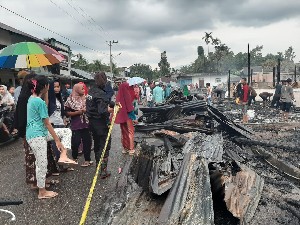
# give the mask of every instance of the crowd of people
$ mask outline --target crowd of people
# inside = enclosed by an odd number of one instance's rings
[[[271,107],[274,108],[281,109],[282,117],[283,120],[286,121],[288,120],[290,111],[294,101],[295,101],[292,85],[292,81],[290,78],[286,80],[283,80],[275,86],[275,90],[274,97],[273,93],[265,92],[260,93],[259,95],[263,101],[263,106],[266,106],[267,101],[271,102]],[[243,118],[243,122],[246,123],[248,122],[248,118],[247,111],[248,107],[254,102],[255,104],[255,99],[257,95],[256,91],[253,87],[248,85],[246,78],[242,78],[238,85],[234,86],[233,91],[233,95],[235,99],[236,103],[242,106]],[[273,97],[272,101],[271,100],[272,95]]]
[[[92,142],[95,158],[95,166],[99,164],[106,140],[109,139],[108,144],[100,169],[100,178],[105,179],[111,175],[107,168],[111,143],[111,137],[108,139],[109,128],[112,115],[114,111],[115,104],[120,105],[120,110],[116,117],[116,124],[120,124],[121,130],[121,142],[123,147],[122,154],[135,155],[134,144],[134,126],[137,122],[136,117],[136,111],[134,107],[134,103],[137,99],[134,87],[125,82],[120,85],[116,97],[116,102],[111,101],[114,94],[114,91],[104,72],[95,73],[95,77],[92,85],[88,87],[85,83],[79,82],[72,87],[67,83],[63,89],[59,80],[50,80],[45,76],[27,73],[20,76],[22,83],[19,94],[16,102],[15,100],[4,85],[0,85],[1,106],[8,106],[16,108],[13,110],[14,123],[13,128],[23,140],[25,153],[26,183],[30,185],[31,189],[38,190],[38,199],[44,199],[53,198],[59,194],[46,189],[51,185],[59,184],[59,180],[52,178],[63,172],[74,171],[73,167],[78,165],[78,161],[81,150],[85,161],[79,166],[88,167],[94,164],[91,158]],[[67,151],[71,151],[71,158],[68,157]]]
[[[73,87],[67,82],[63,89],[59,80],[50,80],[45,76],[21,71],[19,74],[20,86],[16,88],[12,87],[8,89],[5,85],[0,85],[0,106],[10,107],[12,114],[14,125],[9,129],[3,125],[5,132],[10,133],[17,133],[24,141],[26,173],[26,182],[34,189],[39,190],[38,198],[42,199],[56,197],[58,193],[46,190],[49,185],[58,184],[59,180],[49,178],[62,172],[73,171],[78,162],[79,156],[83,153],[84,161],[80,167],[88,167],[94,164],[91,156],[92,146],[94,146],[95,164],[98,165],[107,139],[109,138],[107,148],[101,165],[100,178],[105,179],[111,175],[107,168],[112,139],[108,135],[111,119],[113,115],[115,104],[120,105],[120,110],[116,117],[115,123],[120,124],[121,132],[122,154],[135,155],[134,142],[134,126],[137,122],[137,105],[144,101],[148,107],[161,104],[169,97],[173,89],[170,84],[164,85],[159,82],[147,82],[130,86],[126,81],[119,82],[113,89],[104,72],[96,73],[92,86],[82,82],[76,83]],[[290,78],[276,85],[274,95],[270,107],[281,108],[284,119],[287,119],[294,97]],[[249,86],[245,77],[232,90],[237,104],[242,106],[244,124],[248,122],[247,109],[253,103],[257,94],[253,87]],[[214,92],[221,97],[224,87],[220,87],[221,93],[213,91],[210,83],[206,83],[206,89],[205,98],[208,105],[212,105],[212,97]],[[188,97],[192,88],[198,89],[197,85],[193,87],[186,85],[182,88],[183,96]],[[260,97],[265,101],[272,96],[268,93],[261,93]],[[71,159],[66,153],[71,150]],[[111,100],[115,94],[115,102]]]

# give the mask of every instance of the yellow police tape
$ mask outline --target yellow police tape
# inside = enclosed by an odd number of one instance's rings
[[[87,217],[90,206],[90,205],[94,191],[98,176],[101,166],[106,150],[112,131],[113,126],[115,122],[116,116],[121,106],[117,104],[114,108],[114,113],[112,118],[111,123],[106,141],[99,163],[97,167],[96,171],[88,196],[86,200],[86,203],[81,217],[80,224],[80,225],[84,225]]]

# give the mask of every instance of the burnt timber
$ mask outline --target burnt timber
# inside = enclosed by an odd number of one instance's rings
[[[298,152],[297,146],[283,145],[276,143],[270,143],[263,138],[259,137],[254,130],[235,122],[215,107],[203,105],[201,100],[185,102],[176,100],[166,105],[153,108],[142,108],[143,115],[139,120],[144,122],[137,126],[135,138],[137,155],[128,161],[123,171],[123,176],[115,190],[104,205],[97,224],[218,224],[241,224],[245,225],[266,224],[267,219],[270,224],[300,224],[299,211],[300,194],[298,178],[299,169],[271,153],[270,148],[287,149],[292,152]],[[268,206],[275,210],[278,216],[268,214]],[[284,186],[289,187],[283,191]]]

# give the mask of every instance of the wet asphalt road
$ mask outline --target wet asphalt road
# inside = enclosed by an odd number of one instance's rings
[[[58,197],[52,199],[38,200],[37,195],[37,191],[30,190],[29,186],[25,182],[25,175],[24,156],[22,144],[22,140],[20,139],[4,146],[0,146],[0,198],[20,199],[24,201],[23,205],[15,206],[10,206],[0,207],[0,209],[4,209],[12,211],[16,216],[16,221],[12,222],[9,221],[10,215],[0,212],[0,225],[8,224],[29,225],[49,225],[47,224],[68,225],[79,224],[80,219],[95,171],[95,165],[85,168],[79,166],[75,168],[75,171],[63,173],[58,177],[52,177],[60,179],[60,184],[48,188],[59,193]],[[102,203],[105,196],[114,188],[119,177],[118,168],[123,166],[126,160],[129,156],[123,156],[121,152],[120,129],[117,124],[114,128],[112,138],[112,147],[110,152],[109,169],[112,173],[111,177],[105,180],[98,179],[86,224],[96,224],[96,217],[99,207]],[[81,156],[80,163],[83,161],[83,156]],[[92,152],[92,159],[95,157]]]

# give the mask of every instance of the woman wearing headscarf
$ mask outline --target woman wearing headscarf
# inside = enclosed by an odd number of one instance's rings
[[[167,84],[165,91],[165,98],[168,98],[170,95],[172,90],[171,89],[171,84]]]
[[[86,97],[84,94],[85,91],[83,83],[79,83],[74,85],[71,95],[68,98],[65,104],[66,115],[71,117],[71,121],[72,139],[71,143],[72,147],[72,156],[74,160],[78,160],[78,149],[82,139],[83,145],[83,150],[85,161],[81,166],[84,167],[90,166],[92,163],[90,156],[91,154],[91,137],[89,131],[89,123],[88,118],[86,114]]]
[[[14,106],[14,100],[12,96],[8,91],[7,87],[4,85],[0,85],[0,106],[12,106],[10,107]]]
[[[184,85],[183,91],[183,95],[186,97],[190,95],[189,92],[187,85]]]
[[[0,107],[5,107],[5,106],[9,107],[10,110],[7,115],[7,119],[6,117],[3,124],[3,128],[5,132],[9,135],[9,134],[11,130],[9,130],[13,125],[13,120],[12,120],[14,116],[14,112],[12,111],[14,104],[14,100],[12,96],[8,91],[7,87],[4,85],[0,85]]]
[[[106,140],[108,136],[109,126],[109,117],[113,110],[113,105],[109,101],[107,94],[105,91],[105,87],[107,83],[107,78],[104,72],[97,72],[94,77],[95,81],[95,85],[91,87],[87,96],[86,107],[89,120],[89,126],[93,136],[94,144],[95,157],[97,165],[100,161],[101,156],[105,145]],[[107,169],[108,160],[109,152],[111,145],[111,139],[110,137],[108,144],[101,166],[100,177],[102,180],[110,176],[110,172]]]
[[[133,103],[134,100],[130,93],[130,88],[128,83],[124,81],[119,87],[118,95],[116,97],[116,101],[118,104],[119,102],[122,107],[116,117],[116,124],[120,124],[121,132],[121,140],[123,147],[122,153],[127,154],[125,153],[129,153],[129,155],[134,155],[135,152],[134,147],[134,128],[133,123],[137,122],[136,121],[136,116],[134,112],[134,108]]]

